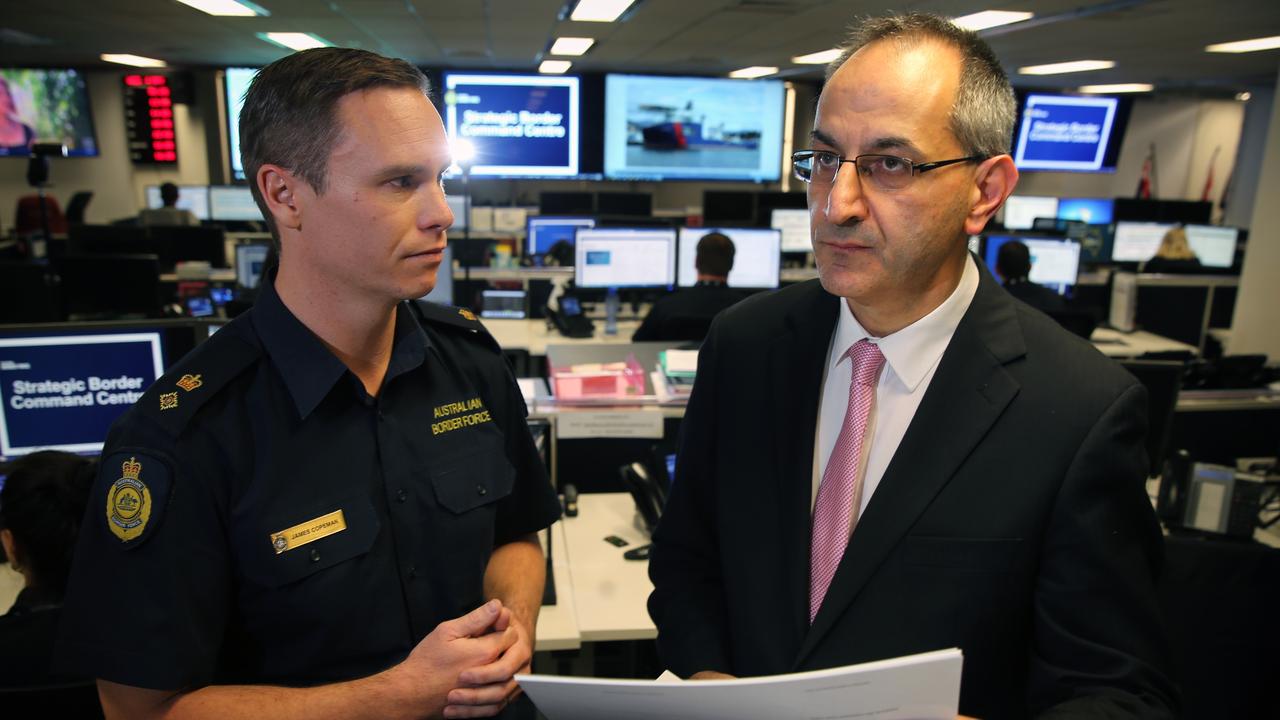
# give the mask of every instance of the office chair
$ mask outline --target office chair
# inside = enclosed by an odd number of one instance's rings
[[[79,225],[84,224],[84,219],[87,208],[93,196],[93,192],[88,191],[74,193],[69,202],[66,212],[66,220],[69,225]]]

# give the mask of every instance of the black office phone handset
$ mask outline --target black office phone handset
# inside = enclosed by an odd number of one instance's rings
[[[665,504],[665,491],[653,476],[651,469],[641,462],[634,462],[621,469],[622,478],[634,501],[648,531],[652,533],[658,524]]]
[[[563,336],[571,338],[588,338],[594,336],[594,323],[582,313],[581,305],[577,297],[570,295],[562,295],[559,301],[559,312],[547,306],[546,311],[547,317]]]

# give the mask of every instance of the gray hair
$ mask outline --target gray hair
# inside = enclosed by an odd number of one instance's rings
[[[946,18],[926,13],[907,13],[865,19],[853,26],[839,57],[827,66],[826,77],[828,81],[855,52],[868,45],[883,40],[892,40],[908,46],[927,40],[935,40],[954,47],[962,55],[962,70],[956,98],[949,117],[950,128],[966,154],[990,157],[1010,152],[1016,113],[1016,99],[1007,76],[990,46],[975,33],[958,27]]]

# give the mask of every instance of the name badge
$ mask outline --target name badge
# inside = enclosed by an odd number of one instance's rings
[[[277,555],[342,531],[347,528],[342,510],[338,510],[320,517],[272,534],[270,538],[272,546]]]

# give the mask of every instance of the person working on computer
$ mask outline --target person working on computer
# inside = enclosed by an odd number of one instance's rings
[[[54,644],[74,548],[97,464],[92,459],[64,452],[42,451],[23,456],[10,466],[0,494],[0,540],[11,567],[23,577],[23,586],[12,606],[0,619],[0,688],[34,687],[74,679],[59,675],[53,668]]]
[[[1045,313],[1060,312],[1067,308],[1062,296],[1045,287],[1033,283],[1029,278],[1032,266],[1030,250],[1022,241],[1011,240],[1001,245],[997,251],[996,271],[1002,280],[1005,290],[1016,298]]]
[[[518,695],[513,674],[528,670],[546,568],[536,532],[556,520],[560,510],[526,425],[525,406],[497,345],[468,310],[407,302],[433,289],[452,218],[440,178],[452,164],[447,137],[423,73],[409,63],[354,49],[326,48],[290,54],[259,71],[246,94],[240,125],[244,168],[281,251],[278,271],[264,279],[256,304],[175,365],[111,428],[78,548],[60,635],[60,657],[67,666],[97,679],[108,718],[269,716],[279,718],[491,717]]]
[[[713,318],[720,312],[741,300],[743,295],[727,286],[728,276],[734,264],[735,247],[731,239],[722,233],[712,232],[705,235],[698,241],[695,262],[697,280],[694,286],[679,290],[658,300],[633,335],[632,341],[700,341],[704,338]]]
[[[959,711],[979,718],[1167,718],[1176,714],[1176,690],[1164,673],[1165,649],[1152,582],[1161,554],[1161,535],[1144,488],[1146,400],[1142,386],[1101,354],[1004,292],[965,248],[1014,188],[1018,175],[1008,151],[1015,114],[1014,94],[994,52],[976,35],[933,15],[910,14],[864,21],[831,67],[817,106],[811,149],[793,154],[795,173],[806,184],[819,279],[746,300],[719,315],[700,351],[696,384],[683,422],[676,481],[652,544],[650,609],[663,662],[676,673],[696,678],[761,675],[813,670],[952,647],[964,651]]]
[[[1178,226],[1168,230],[1163,237],[1155,255],[1140,267],[1142,273],[1176,274],[1191,274],[1204,272],[1203,266],[1190,245],[1184,227]]]
[[[146,226],[197,226],[201,223],[191,211],[177,207],[177,203],[180,197],[179,189],[174,183],[166,182],[161,185],[159,189],[163,206],[159,208],[149,208],[141,211],[138,218],[139,224]]]

